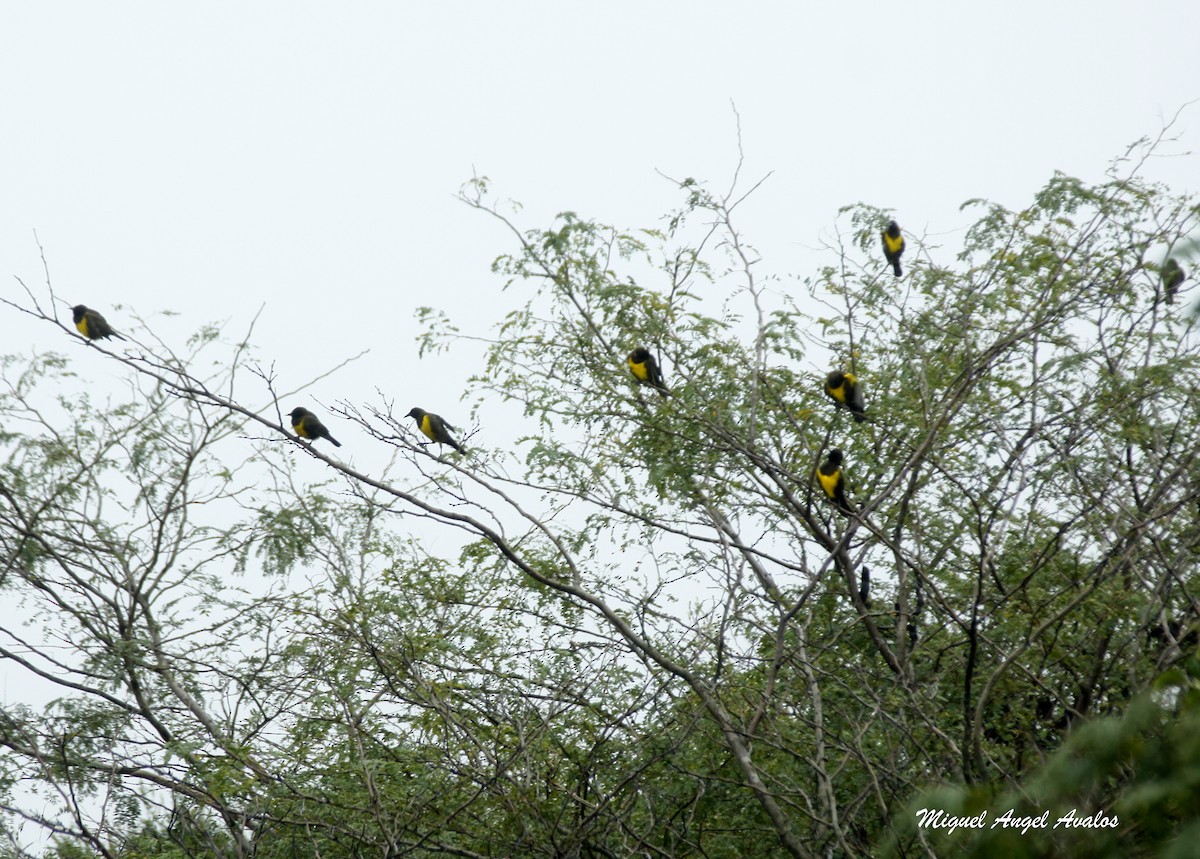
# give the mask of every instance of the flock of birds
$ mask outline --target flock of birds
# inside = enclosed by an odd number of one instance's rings
[[[414,407],[406,416],[414,418],[421,432],[432,441],[449,446],[460,453],[465,453],[467,449],[452,437],[449,431],[457,429],[439,416]],[[293,429],[299,437],[312,441],[323,438],[340,448],[342,444],[336,440],[315,414],[305,408],[297,407],[290,413]]]
[[[866,421],[864,398],[856,377],[851,371],[835,371],[828,374],[824,390],[838,408],[847,408],[856,423]],[[846,497],[843,471],[844,455],[840,449],[833,448],[816,471],[816,479],[827,497],[846,516],[855,511]],[[637,382],[654,388],[662,398],[670,395],[657,360],[647,348],[638,346],[627,357],[627,366]],[[433,442],[449,446],[462,455],[467,451],[450,433],[457,429],[438,415],[414,407],[406,416],[414,419],[421,432]],[[312,443],[324,438],[336,447],[342,447],[315,414],[303,407],[296,407],[289,415],[295,435]],[[72,307],[74,322],[78,331],[89,340],[114,337],[124,340],[98,312],[83,305]],[[905,241],[896,220],[891,220],[881,235],[884,254],[896,277],[902,276],[900,259],[905,249]],[[1163,264],[1160,272],[1168,303],[1174,303],[1176,293],[1188,275],[1176,260],[1169,258]]]
[[[440,417],[419,408],[414,408],[406,415],[415,419],[421,432],[432,441],[449,446],[460,453],[465,453],[465,448],[451,436],[450,430],[457,429]],[[100,313],[83,305],[72,306],[73,321],[78,331],[88,340],[111,338],[126,339],[114,330]],[[318,439],[326,439],[336,447],[342,446],[314,413],[303,407],[297,407],[290,412],[292,427],[298,437],[309,440],[310,444]]]
[[[847,371],[833,371],[825,379],[825,393],[835,401],[837,408],[848,408],[855,422],[867,421],[862,390],[854,374]],[[843,512],[848,514],[854,511],[845,495],[845,480],[842,473],[843,453],[835,448],[829,452],[825,461],[817,470],[817,480],[828,497]],[[661,368],[652,353],[644,347],[637,347],[627,356],[627,366],[637,381],[654,388],[661,396],[666,397],[670,393],[664,382]],[[891,260],[894,271],[899,267],[898,259],[903,250],[903,239],[900,237],[900,248],[895,253],[896,260]]]
[[[835,401],[836,408],[847,408],[856,423],[867,421],[862,390],[855,375],[848,371],[833,371],[826,378],[824,391]],[[846,496],[846,483],[843,471],[844,455],[839,448],[828,451],[826,458],[816,471],[817,481],[828,498],[845,515],[853,514],[854,509]],[[628,368],[637,380],[656,389],[661,396],[667,396],[669,391],[664,382],[662,371],[652,353],[644,347],[637,347],[627,357]],[[905,241],[896,220],[891,220],[881,234],[884,255],[897,278],[902,276],[901,257],[905,250]]]

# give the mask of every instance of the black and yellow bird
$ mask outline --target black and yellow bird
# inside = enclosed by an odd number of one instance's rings
[[[86,338],[90,340],[115,337],[122,340],[126,339],[114,331],[101,314],[83,305],[72,306],[73,321],[78,331]]]
[[[640,383],[647,384],[655,388],[661,396],[667,396],[668,390],[663,380],[661,369],[651,352],[643,347],[637,347],[628,355],[627,363],[630,370],[634,376]]]
[[[882,233],[882,241],[886,260],[892,265],[895,277],[901,277],[902,273],[900,259],[905,249],[905,241],[896,220],[891,220],[886,228]]]
[[[817,478],[826,495],[836,504],[841,511],[848,514],[853,511],[845,495],[845,481],[842,471],[843,455],[840,449],[835,448],[829,452],[825,461],[817,470]]]
[[[1166,295],[1167,302],[1173,304],[1179,288],[1186,279],[1187,273],[1174,258],[1168,258],[1163,264],[1160,272]]]
[[[293,429],[299,437],[313,441],[320,438],[328,439],[335,447],[341,447],[341,443],[334,439],[327,429],[313,413],[302,407],[297,407],[290,413]]]
[[[414,407],[407,416],[414,418],[421,432],[430,439],[435,442],[448,445],[460,453],[466,453],[465,448],[451,436],[449,430],[457,429],[439,416]]]
[[[861,389],[854,374],[847,372],[836,371],[828,374],[825,385],[825,392],[839,404],[848,408],[856,422],[862,422],[866,420],[865,413],[865,407]]]

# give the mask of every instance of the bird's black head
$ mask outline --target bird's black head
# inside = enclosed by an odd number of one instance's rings
[[[414,407],[406,416],[411,417],[418,421],[418,422],[422,420],[426,413],[422,409]]]
[[[88,309],[87,307],[81,304],[82,305],[77,305],[71,308],[73,315],[73,320],[75,323],[79,323]]]
[[[630,353],[629,358],[633,363],[641,364],[646,362],[651,356],[649,350],[643,347],[637,347]]]
[[[827,387],[835,389],[841,386],[845,382],[846,378],[844,372],[836,371],[830,373],[827,378]]]
[[[290,415],[289,415],[293,422],[294,423],[298,421],[307,411],[304,407],[297,407],[291,411]]]
[[[887,227],[887,234],[894,239],[900,235],[900,228],[895,220],[891,220]]]
[[[843,455],[840,449],[835,448],[828,453],[828,461],[839,466],[843,463]]]

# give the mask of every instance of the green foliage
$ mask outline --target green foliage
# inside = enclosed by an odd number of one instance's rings
[[[898,854],[974,851],[981,856],[1181,852],[1197,801],[1196,602],[1200,361],[1191,329],[1160,293],[1161,247],[1185,247],[1200,210],[1132,174],[1093,185],[1057,174],[1023,211],[984,202],[956,257],[911,236],[901,283],[882,262],[878,235],[891,213],[865,204],[846,208],[831,260],[790,296],[732,224],[743,197],[720,197],[688,178],[664,229],[619,229],[565,211],[543,229],[522,229],[488,202],[486,179],[470,184],[463,199],[510,229],[515,246],[493,264],[515,306],[500,322],[470,393],[483,405],[517,404],[525,418],[516,448],[437,460],[402,433],[389,409],[343,413],[396,453],[390,472],[365,476],[338,464],[337,487],[299,478],[303,451],[282,437],[249,439],[239,426],[257,415],[212,392],[233,389],[243,358],[232,359],[227,379],[198,381],[174,358],[113,405],[81,393],[63,359],[5,360],[0,405],[0,539],[6,593],[22,601],[28,623],[0,624],[4,659],[54,689],[52,705],[9,711],[0,723],[5,807],[57,833],[56,854],[328,856],[872,855],[885,842]],[[1118,830],[1027,833],[917,828],[916,808],[960,815],[1069,806],[1118,813]],[[831,447],[841,448],[854,515],[842,516],[813,485],[813,471]],[[822,391],[830,369],[853,371],[866,393],[867,421],[857,424]],[[665,371],[667,396],[636,382],[625,358],[637,346],[651,349]],[[441,351],[462,334],[446,315],[424,308],[421,354]],[[22,805],[21,778],[42,787],[46,812]],[[198,334],[196,348],[220,348],[219,330]],[[455,540],[435,553],[422,528]]]
[[[939,855],[1041,857],[1072,855],[1099,857],[1136,856],[1187,857],[1195,854],[1194,838],[1200,833],[1200,712],[1200,661],[1194,655],[1184,666],[1161,676],[1153,689],[1133,697],[1121,715],[1099,718],[1078,728],[1035,774],[1016,788],[991,797],[989,791],[949,786],[923,793],[899,819],[899,838],[889,845],[890,855],[905,855],[917,846],[918,830]],[[950,817],[976,818],[978,824],[955,829],[934,823],[928,810],[940,810]],[[1006,819],[1038,818],[1046,818],[1023,832],[1005,824]]]

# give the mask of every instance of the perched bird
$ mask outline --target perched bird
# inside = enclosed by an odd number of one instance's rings
[[[290,413],[293,429],[299,437],[314,441],[320,438],[328,439],[335,447],[341,447],[340,442],[333,438],[327,429],[313,413],[302,407],[297,407]]]
[[[74,323],[78,331],[86,338],[90,340],[115,337],[125,340],[121,335],[115,332],[100,313],[83,305],[75,305],[72,309]]]
[[[637,380],[642,383],[647,384],[655,388],[661,396],[667,396],[668,390],[664,383],[661,370],[656,360],[649,350],[643,347],[637,347],[629,354],[627,360],[628,367]]]
[[[1174,258],[1169,258],[1163,263],[1160,274],[1165,288],[1167,302],[1173,304],[1178,290],[1187,277],[1186,272]]]
[[[825,392],[839,404],[847,407],[853,415],[855,422],[862,422],[866,420],[865,413],[865,407],[861,390],[854,374],[847,372],[832,372],[826,377]]]
[[[905,249],[905,241],[901,234],[900,229],[896,221],[892,219],[882,234],[883,246],[886,260],[893,266],[894,276],[899,278],[902,274],[900,259]]]
[[[828,497],[845,513],[853,512],[851,507],[845,495],[845,483],[842,471],[843,455],[840,449],[832,449],[825,460],[817,470],[817,479]]]
[[[433,441],[450,446],[460,453],[466,453],[465,448],[451,436],[449,430],[457,429],[439,416],[415,407],[406,415],[415,419],[421,432]]]

